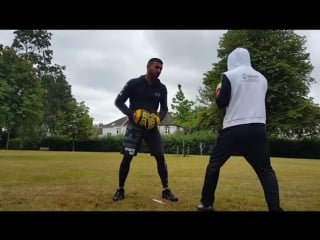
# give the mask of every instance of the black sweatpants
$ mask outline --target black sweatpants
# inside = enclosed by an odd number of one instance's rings
[[[211,206],[214,204],[215,196],[215,192],[219,177],[220,169],[229,158],[232,155],[239,155],[244,157],[252,167],[257,175],[263,188],[266,201],[268,205],[269,209],[276,208],[280,206],[278,181],[275,173],[271,166],[268,142],[266,132],[265,124],[257,123],[250,124],[245,124],[231,127],[221,130],[212,151],[206,171],[202,193],[201,202],[206,206]]]

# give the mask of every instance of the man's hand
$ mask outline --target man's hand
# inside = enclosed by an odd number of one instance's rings
[[[151,129],[159,125],[160,125],[160,117],[153,113],[149,115],[148,120],[148,127],[146,128]]]
[[[145,128],[147,128],[148,123],[148,119],[150,115],[151,114],[147,111],[143,109],[138,109],[134,112],[133,117],[133,119],[134,123],[141,126]]]
[[[217,85],[216,90],[216,97],[218,97],[220,93],[221,89],[221,82]]]
[[[138,109],[134,112],[133,117],[133,119],[134,123],[141,126],[146,129],[152,129],[160,124],[160,117],[153,113],[151,114],[147,111],[143,109]]]

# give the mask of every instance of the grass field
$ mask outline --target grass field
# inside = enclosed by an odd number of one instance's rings
[[[165,201],[165,204],[159,204],[151,199],[161,200],[161,182],[157,173],[156,162],[149,154],[139,154],[132,162],[126,185],[126,198],[119,202],[113,202],[111,198],[118,185],[118,170],[122,155],[118,153],[59,152],[43,151],[26,151],[0,150],[0,211],[7,211],[194,211],[200,199],[201,188],[203,183],[205,169],[208,161],[208,156],[188,156],[166,155],[169,174],[169,185],[174,194],[179,197],[179,201],[174,203]],[[272,164],[279,181],[281,204],[286,211],[320,211],[320,160],[272,158]],[[241,157],[232,157],[221,169],[216,195],[215,210],[220,211],[268,211],[262,189],[257,177],[247,162]]]

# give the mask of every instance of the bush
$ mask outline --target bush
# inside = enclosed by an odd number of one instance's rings
[[[216,140],[218,134],[207,131],[202,131],[186,135],[182,133],[177,133],[170,135],[163,135],[163,140],[166,154],[197,155],[201,154],[200,144],[202,144],[202,155],[208,155],[211,153],[212,147]],[[308,158],[320,158],[320,137],[295,140],[276,138],[272,136],[269,140],[271,156],[276,157]],[[122,148],[123,138],[125,136],[120,135],[118,136],[111,136],[93,139],[85,141],[75,141],[75,151],[107,152],[120,152]],[[40,144],[25,140],[23,149],[39,149],[39,147],[49,147],[50,150],[63,151],[72,151],[72,141],[64,137],[57,136],[53,137],[48,137],[42,140]],[[10,139],[9,145],[9,149],[20,149],[20,138]],[[142,142],[140,152],[147,153],[150,151],[144,142]]]

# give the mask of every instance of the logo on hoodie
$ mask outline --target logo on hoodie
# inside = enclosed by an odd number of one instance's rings
[[[242,82],[257,82],[259,78],[259,76],[257,75],[252,75],[243,73],[242,76]]]

